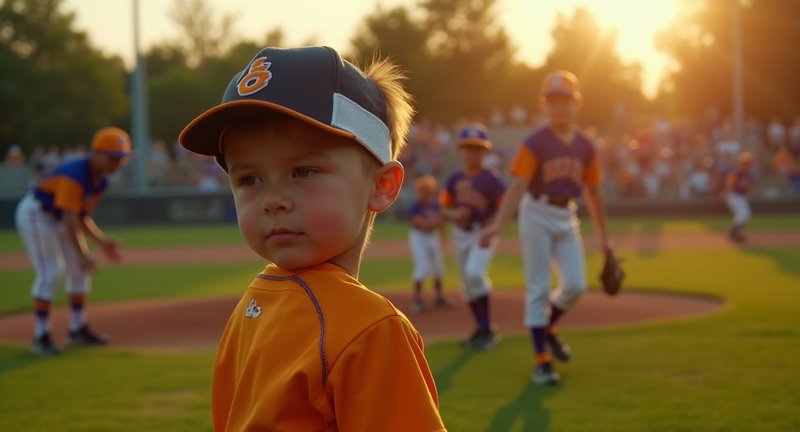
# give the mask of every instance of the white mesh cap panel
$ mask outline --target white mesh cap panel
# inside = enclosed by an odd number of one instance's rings
[[[347,97],[339,93],[334,93],[331,126],[353,133],[356,140],[364,146],[383,163],[391,161],[391,142],[389,129],[380,119]]]

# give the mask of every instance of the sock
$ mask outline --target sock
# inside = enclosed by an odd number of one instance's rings
[[[81,328],[85,323],[85,311],[84,306],[85,300],[85,296],[81,294],[70,294],[70,318],[69,327],[70,331],[75,331]]]
[[[546,349],[546,327],[531,327],[530,330],[533,345],[535,352],[536,363],[538,364],[547,363],[551,361],[550,356]]]
[[[434,281],[434,285],[435,291],[438,297],[442,298],[442,282],[440,278],[436,278]]]
[[[421,300],[422,281],[414,281],[414,299],[417,300]]]
[[[477,299],[479,307],[480,317],[479,326],[485,330],[489,330],[491,321],[490,319],[489,304],[489,295],[487,294]]]
[[[477,299],[474,299],[469,302],[470,309],[478,326],[480,327],[480,314],[479,307]]]
[[[50,333],[50,324],[49,317],[51,301],[40,299],[34,299],[34,312],[35,316],[34,327],[34,336],[39,337],[46,333]]]
[[[565,311],[554,304],[550,302],[550,307],[549,328],[554,329],[555,324],[561,317],[565,312]],[[555,331],[553,330],[549,332],[552,333]]]

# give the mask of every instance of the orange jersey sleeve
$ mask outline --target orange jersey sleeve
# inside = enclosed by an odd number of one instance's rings
[[[447,189],[443,189],[440,193],[439,198],[439,202],[442,207],[452,207],[454,203],[454,199]]]
[[[598,159],[595,157],[584,169],[583,179],[583,183],[590,186],[597,186],[601,184],[602,180],[602,176],[600,167]]]
[[[53,203],[54,207],[64,211],[77,212],[81,212],[83,207],[84,190],[81,184],[77,181],[67,176],[59,175],[46,180],[39,185],[40,189],[51,192],[54,197]]]
[[[536,157],[526,145],[521,145],[511,165],[510,172],[513,176],[523,178],[529,182],[533,180],[535,174],[538,167],[538,161]]]
[[[383,319],[366,330],[350,344],[333,365],[329,383],[329,393],[336,410],[336,423],[339,431],[445,431],[444,426],[438,412],[438,399],[434,382],[423,353],[423,344],[419,335],[402,315]]]

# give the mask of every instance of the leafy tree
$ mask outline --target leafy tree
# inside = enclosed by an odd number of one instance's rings
[[[681,15],[658,38],[659,47],[674,58],[676,65],[669,73],[661,86],[659,103],[674,113],[698,117],[710,106],[715,106],[726,116],[730,114],[732,107],[732,51],[733,7],[737,6],[735,2],[703,0],[694,2],[684,1]],[[741,9],[742,53],[744,69],[745,111],[764,120],[776,114],[786,121],[800,113],[800,59],[797,54],[797,43],[800,39],[800,2],[789,0],[753,0],[739,2]]]
[[[182,36],[177,43],[191,66],[198,66],[208,59],[222,55],[232,43],[232,28],[236,18],[232,15],[223,15],[219,22],[214,19],[215,13],[206,0],[176,0],[173,8],[170,12],[170,16],[176,24],[180,27]]]
[[[127,103],[124,66],[119,58],[106,56],[91,46],[86,35],[74,28],[74,15],[63,11],[62,0],[3,0],[0,5],[0,101],[0,142],[4,145],[19,144],[29,153],[36,145],[65,147],[88,142],[96,129],[112,124],[126,126]]]

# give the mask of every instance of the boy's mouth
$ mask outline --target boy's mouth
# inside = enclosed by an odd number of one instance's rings
[[[287,243],[292,241],[302,233],[286,228],[274,228],[268,232],[266,239],[277,243]]]

